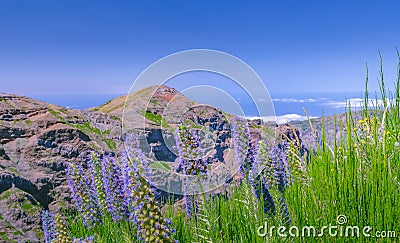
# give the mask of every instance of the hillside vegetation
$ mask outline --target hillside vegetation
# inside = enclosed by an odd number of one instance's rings
[[[236,155],[243,162],[238,176],[234,178],[234,183],[217,194],[186,195],[181,206],[172,203],[163,207],[158,203],[151,182],[144,180],[137,174],[146,169],[137,165],[146,163],[134,143],[128,152],[135,159],[130,160],[123,156],[120,161],[93,158],[88,171],[73,164],[69,165],[69,178],[78,210],[78,214],[66,214],[64,220],[55,220],[57,216],[45,223],[44,227],[49,242],[53,239],[71,242],[73,237],[80,237],[83,241],[108,242],[172,242],[176,240],[182,242],[265,242],[266,238],[271,242],[398,242],[400,231],[400,66],[399,61],[398,78],[393,91],[386,89],[382,73],[380,84],[381,90],[379,99],[369,101],[367,78],[364,109],[355,115],[350,108],[344,116],[333,121],[332,132],[326,133],[324,117],[320,121],[320,127],[312,128],[314,145],[309,154],[302,153],[296,142],[280,140],[276,143],[261,139],[255,145],[250,141],[247,121],[237,119],[233,122],[232,133]],[[195,156],[188,160],[183,154],[196,155],[198,151],[198,137],[188,128],[180,126],[177,139],[181,149],[179,153],[183,174],[201,177],[209,169]]]

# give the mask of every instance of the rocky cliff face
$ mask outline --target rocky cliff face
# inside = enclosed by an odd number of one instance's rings
[[[122,123],[121,119],[125,101],[127,97],[119,97],[96,108],[85,110],[74,110],[56,106],[29,98],[15,95],[0,94],[0,242],[38,242],[42,236],[40,217],[41,210],[48,209],[55,211],[62,207],[68,207],[71,203],[68,186],[65,177],[65,169],[69,161],[85,163],[91,150],[102,154],[118,154],[123,150],[123,145],[121,129]],[[144,151],[148,157],[152,152],[157,160],[171,162],[171,168],[174,167],[176,156],[169,144],[174,142],[174,129],[179,122],[189,122],[208,127],[215,144],[209,147],[207,158],[210,164],[216,165],[232,154],[232,141],[226,118],[233,119],[231,115],[223,113],[214,108],[204,107],[188,99],[174,89],[166,86],[162,86],[156,90],[155,86],[142,90],[128,97],[136,99],[133,105],[137,106],[135,116],[146,122],[144,127],[134,121],[131,129],[141,129],[151,147],[150,151]],[[259,121],[249,122],[253,142],[261,138],[260,129],[261,125]],[[288,128],[280,128],[279,132],[289,138],[294,138],[296,131]],[[150,104],[144,106],[141,98],[152,96]],[[167,117],[164,129],[160,127],[160,116]],[[185,114],[177,120],[174,114],[179,112]],[[171,132],[166,135],[165,130]],[[193,106],[198,108],[188,109]],[[147,107],[146,111],[141,107]]]
[[[71,200],[65,178],[64,168],[69,161],[85,162],[89,151],[93,150],[103,153],[110,153],[121,146],[120,137],[120,122],[119,118],[95,112],[70,110],[25,97],[1,94],[0,99],[0,241],[35,242],[41,235],[39,214],[42,209],[52,208],[68,204]]]

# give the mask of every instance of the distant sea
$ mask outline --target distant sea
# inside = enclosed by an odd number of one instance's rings
[[[306,118],[303,108],[305,108],[311,117],[320,117],[324,114],[326,116],[332,115],[345,112],[347,103],[350,102],[352,108],[360,107],[362,92],[314,92],[312,93],[270,93],[277,118],[278,123],[282,123],[294,120],[305,120]],[[57,105],[74,109],[84,109],[98,106],[114,98],[121,96],[122,94],[97,94],[95,95],[31,95],[32,98],[40,100]],[[245,112],[247,117],[256,118],[258,114],[252,101],[239,98],[239,104]],[[218,100],[208,100],[205,97],[204,100],[196,100],[202,103],[206,103],[206,100],[211,105],[217,106],[226,111],[229,112],[229,108],[224,104],[220,104]]]

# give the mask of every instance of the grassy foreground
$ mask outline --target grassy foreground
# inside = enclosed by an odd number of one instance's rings
[[[171,223],[167,241],[151,238],[151,234],[160,235],[159,229],[151,221],[144,223],[139,227],[136,219],[129,218],[116,222],[111,213],[103,212],[98,223],[87,229],[80,214],[67,215],[62,223],[65,227],[66,242],[72,241],[72,237],[83,238],[94,235],[93,239],[83,240],[78,242],[166,242],[178,240],[180,242],[267,242],[353,242],[400,242],[400,64],[399,60],[398,77],[393,93],[386,89],[382,73],[380,83],[381,91],[379,97],[370,98],[368,92],[368,80],[367,78],[364,106],[357,114],[349,107],[345,121],[340,120],[336,121],[334,138],[327,138],[323,128],[316,140],[316,151],[311,152],[308,158],[301,157],[298,148],[290,143],[285,151],[285,161],[290,172],[286,174],[287,183],[274,182],[280,174],[275,172],[268,171],[275,158],[270,153],[271,148],[264,148],[269,156],[265,157],[265,169],[262,175],[266,179],[260,182],[247,175],[245,179],[233,186],[229,195],[210,196],[202,195],[195,198],[195,206],[190,215],[184,210],[174,209],[172,205],[166,206],[162,216],[170,219]],[[150,209],[142,215],[152,215]],[[57,233],[62,228],[55,223]],[[144,231],[150,232],[147,239]],[[262,156],[258,150],[258,160]],[[154,227],[154,230],[142,229]],[[286,184],[283,188],[280,183]]]

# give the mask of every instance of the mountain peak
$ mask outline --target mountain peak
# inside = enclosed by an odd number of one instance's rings
[[[90,109],[93,111],[98,111],[104,113],[121,116],[126,102],[135,101],[142,101],[150,99],[152,102],[151,106],[157,110],[172,101],[183,101],[188,102],[189,100],[182,94],[174,88],[164,85],[158,86],[152,86],[148,87],[138,90],[133,91],[127,95],[121,96],[111,100],[97,107]]]

